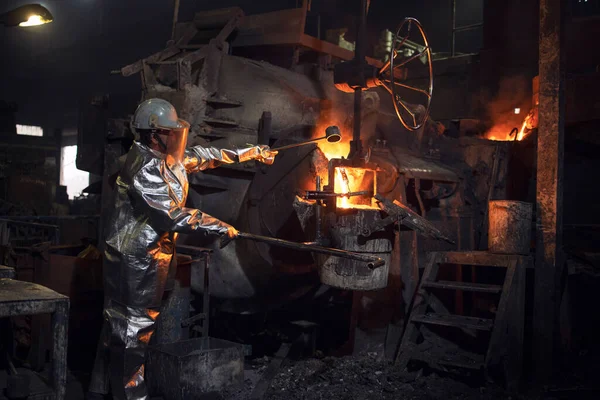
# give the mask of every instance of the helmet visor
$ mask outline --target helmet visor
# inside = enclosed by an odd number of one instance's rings
[[[190,125],[189,123],[183,120],[178,120],[177,127],[159,127],[159,128],[170,131],[166,144],[166,157],[167,163],[172,164],[183,162],[186,146],[187,148],[187,142]]]

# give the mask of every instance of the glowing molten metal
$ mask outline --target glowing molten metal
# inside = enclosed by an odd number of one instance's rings
[[[516,128],[510,129],[510,123],[505,123],[496,125],[486,133],[485,137],[490,140],[499,141],[521,141],[528,136],[531,131],[536,125],[536,110],[532,109],[525,118],[520,129],[517,132]],[[521,109],[515,109],[515,114],[519,114],[516,111]]]
[[[335,193],[341,193],[345,194],[355,192],[366,191],[370,192],[370,195],[346,197],[338,197],[336,203],[336,207],[342,209],[372,209],[377,208],[373,202],[373,198],[376,186],[376,173],[372,170],[363,168],[345,167],[335,167],[335,180],[334,189]]]
[[[341,196],[336,198],[336,207],[342,209],[378,209],[373,197],[376,193],[376,171],[367,168],[345,167],[335,167],[334,172],[334,182],[333,189],[334,193],[350,193],[368,191],[369,195],[352,196],[346,197]],[[314,136],[319,137],[329,125],[338,125],[342,131],[342,138],[340,142],[332,143],[325,141],[318,142],[318,146],[328,160],[341,160],[348,156],[350,149],[350,142],[352,135],[346,134],[343,129],[348,129],[347,115],[341,113],[332,112],[322,116],[314,131]],[[323,185],[328,185],[329,177],[329,171],[325,168],[321,168],[318,172]]]

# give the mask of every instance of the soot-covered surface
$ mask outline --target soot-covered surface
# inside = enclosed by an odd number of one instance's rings
[[[284,400],[349,399],[489,399],[505,398],[500,388],[473,388],[461,382],[431,374],[417,379],[401,374],[391,362],[378,360],[373,354],[360,357],[326,358],[321,360],[313,359],[297,362],[292,365],[284,366],[273,382],[266,398],[270,400]]]
[[[297,361],[286,360],[273,380],[264,398],[268,400],[291,400],[350,399],[354,400],[389,399],[476,399],[481,400],[511,397],[498,386],[472,387],[463,382],[433,374],[416,377],[400,373],[393,363],[383,360],[374,353],[366,355],[338,358],[330,357],[319,359],[314,358]],[[239,400],[250,399],[252,391],[268,366],[268,359],[256,360],[248,366],[245,372],[246,381],[244,387],[229,390],[222,394],[224,399]]]

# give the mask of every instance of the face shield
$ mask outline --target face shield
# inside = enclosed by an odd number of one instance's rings
[[[181,119],[177,121],[177,127],[156,126],[160,129],[169,132],[167,138],[165,145],[166,151],[166,160],[168,164],[182,163],[184,158],[185,149],[186,149],[190,124],[187,122]]]

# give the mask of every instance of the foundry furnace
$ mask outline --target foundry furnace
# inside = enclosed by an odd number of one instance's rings
[[[188,146],[243,148],[251,144],[279,151],[275,165],[233,164],[191,177],[187,205],[234,225],[240,233],[225,238],[210,256],[210,269],[192,269],[191,284],[194,291],[204,294],[203,313],[184,321],[187,327],[202,319],[208,327],[210,294],[217,301],[212,307],[226,314],[249,315],[278,303],[286,304],[305,297],[321,285],[347,305],[350,292],[351,315],[346,342],[352,348],[356,316],[365,305],[351,299],[359,295],[402,316],[408,311],[415,294],[427,251],[474,250],[482,239],[487,201],[505,191],[506,165],[505,146],[476,138],[452,139],[442,135],[441,125],[428,117],[434,92],[431,49],[424,28],[414,17],[402,20],[382,60],[366,57],[364,33],[368,3],[362,0],[355,53],[303,33],[308,3],[296,9],[246,16],[238,7],[196,14],[194,21],[178,23],[173,38],[165,49],[116,71],[123,76],[140,74],[143,99],[161,98],[170,101],[189,124]],[[103,188],[106,200],[114,182],[114,173],[120,169],[119,146],[110,144],[106,150]],[[178,240],[183,254],[193,246],[215,247],[216,243],[191,232]],[[109,136],[130,138],[127,119],[109,121]],[[296,49],[290,65],[288,56],[271,50],[290,46]],[[164,330],[174,328],[158,321],[158,337],[165,337]],[[266,22],[280,19],[298,22],[281,26]],[[408,71],[414,71],[418,78],[407,81]],[[182,291],[183,303],[189,302],[189,292]],[[184,338],[177,333],[165,335],[175,340]],[[459,265],[454,277],[463,276]],[[362,310],[363,317],[369,321],[369,313]],[[455,297],[459,310],[462,299]],[[166,309],[163,314],[179,311]]]
[[[0,7],[0,26],[4,49],[0,120],[0,400],[46,399],[197,400],[446,399],[547,398],[599,398],[595,366],[600,365],[600,314],[589,311],[600,295],[600,208],[595,206],[599,188],[590,177],[600,168],[600,53],[593,50],[600,33],[600,0],[434,0],[430,1],[340,0],[225,0],[220,2],[117,0],[75,2],[48,0],[42,5],[5,0]]]
[[[301,229],[305,225],[315,226],[315,221],[307,222],[295,212],[296,195],[315,189],[318,176],[324,191],[341,195],[318,200],[321,216],[320,239],[335,247],[391,257],[394,238],[393,230],[376,234],[380,237],[359,245],[363,232],[380,219],[380,210],[373,196],[379,193],[406,203],[410,195],[421,210],[453,201],[456,211],[467,185],[478,184],[462,180],[460,168],[445,166],[436,152],[436,124],[426,120],[432,96],[431,53],[424,30],[416,20],[407,19],[400,26],[393,42],[395,49],[385,62],[362,56],[359,42],[356,55],[330,43],[319,41],[291,28],[275,26],[257,36],[250,28],[264,19],[288,18],[294,21],[304,21],[306,7],[256,16],[246,16],[238,9],[226,9],[204,14],[199,12],[193,22],[178,24],[176,40],[165,49],[120,71],[124,76],[140,73],[144,98],[161,97],[171,101],[191,123],[189,145],[199,144],[243,146],[246,142],[271,144],[276,148],[323,135],[327,126],[338,125],[344,138],[340,143],[324,143],[285,150],[274,168],[235,167],[226,174],[207,174],[192,179],[189,202],[224,220],[236,221],[241,231],[300,242],[314,241],[316,229]],[[211,292],[219,298],[239,299],[274,294],[271,282],[305,274],[317,266],[322,278],[332,284],[328,271],[339,270],[345,261],[332,258],[326,261],[291,252],[285,257],[277,250],[264,245],[237,241],[214,255],[216,279]],[[252,58],[260,58],[260,46],[283,32],[296,35],[302,43],[301,54],[318,54],[322,63],[315,65],[297,63],[291,68],[281,68],[284,58],[272,59],[273,64],[234,55],[254,48],[258,51]],[[372,289],[386,287],[388,262],[384,268],[370,272],[357,288]],[[419,85],[401,83],[407,69],[413,64],[429,77]],[[205,39],[207,32],[218,27],[221,31],[215,38]],[[114,120],[110,128],[122,133],[123,123]],[[458,152],[451,162],[470,163]],[[462,238],[463,247],[467,248],[473,239]],[[407,50],[406,43],[411,43],[416,50]],[[451,222],[446,228],[458,232]],[[346,283],[340,287],[352,288],[354,284]],[[337,222],[327,214],[340,216]],[[437,219],[437,212],[431,211],[430,216]],[[234,30],[233,40],[226,40]],[[417,47],[411,39],[422,42]],[[449,151],[459,144],[450,144]],[[192,285],[201,285],[197,279]]]

